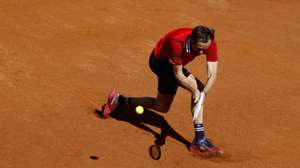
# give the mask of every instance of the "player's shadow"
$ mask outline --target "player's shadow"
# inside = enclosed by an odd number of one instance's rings
[[[175,139],[186,146],[188,150],[188,147],[192,144],[173,129],[170,125],[164,118],[164,117],[151,110],[145,109],[143,114],[140,115],[136,113],[134,107],[130,106],[122,106],[117,109],[112,113],[109,115],[113,118],[118,120],[127,122],[135,126],[153,134],[155,138],[155,139],[154,143],[159,146],[161,146],[165,144],[166,137],[169,136]],[[147,124],[160,128],[160,133],[155,132],[155,131],[146,125],[144,124]],[[98,116],[102,118],[102,113],[104,112],[97,110],[95,110],[95,112]]]

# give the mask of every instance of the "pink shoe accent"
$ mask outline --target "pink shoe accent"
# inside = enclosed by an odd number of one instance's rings
[[[223,155],[224,153],[224,152],[221,148],[217,147],[210,142],[206,139],[205,143],[203,145],[195,143],[195,140],[193,140],[193,142],[189,148],[191,152],[196,153],[201,153],[199,152],[205,153],[217,155],[220,154],[218,155]]]
[[[224,153],[224,152],[221,148],[217,147],[209,148],[203,147],[205,148],[199,147],[203,149],[200,150],[204,150],[202,151],[210,154],[216,154],[217,155],[218,154],[223,155]]]
[[[112,112],[117,108],[119,104],[118,99],[120,94],[115,90],[113,90],[109,96],[108,95],[107,101],[104,107],[103,114],[103,118],[108,118],[111,112]]]
[[[199,146],[195,144],[191,144],[191,146],[189,148],[191,152],[195,153],[204,152],[202,149],[201,150]]]
[[[220,149],[222,148],[215,147],[211,148],[195,145],[197,144],[192,144],[189,148],[191,152],[196,153],[205,153],[217,155],[220,154],[218,155],[222,155],[224,154],[224,150]]]

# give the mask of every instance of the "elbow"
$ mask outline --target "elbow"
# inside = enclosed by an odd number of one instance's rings
[[[213,75],[212,77],[213,83],[214,81],[214,84],[217,79],[217,75]]]
[[[212,74],[211,77],[210,75],[208,79],[209,83],[214,84],[216,82],[217,76],[216,74]]]
[[[217,78],[217,74],[214,74],[213,77],[214,80],[218,79]]]
[[[209,74],[208,78],[215,81],[217,78],[217,74],[216,73],[212,73],[210,74]]]

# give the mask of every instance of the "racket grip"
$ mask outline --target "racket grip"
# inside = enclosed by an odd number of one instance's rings
[[[199,100],[193,109],[193,121],[195,122],[199,115],[201,109],[204,102],[205,97],[205,93],[203,92],[201,92],[200,95],[200,99]]]
[[[197,121],[196,120],[198,117],[200,112],[201,106],[201,104],[199,100],[193,109],[193,121]]]

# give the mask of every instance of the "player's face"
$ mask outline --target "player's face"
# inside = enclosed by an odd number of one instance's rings
[[[200,50],[207,49],[209,48],[211,44],[211,40],[206,41],[208,42],[196,42],[192,43],[192,47],[194,52],[199,53],[202,51]]]

